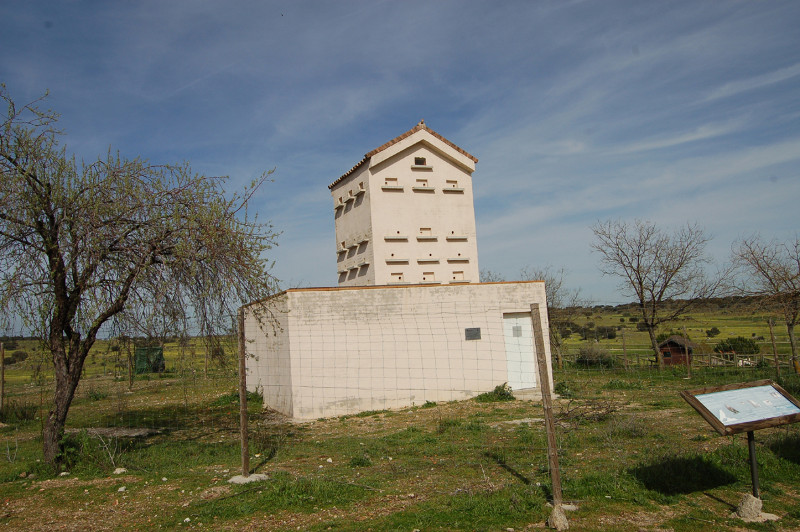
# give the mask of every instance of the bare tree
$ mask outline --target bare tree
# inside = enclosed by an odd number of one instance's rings
[[[506,280],[502,275],[492,270],[485,269],[481,269],[479,273],[480,282],[502,282]]]
[[[654,355],[659,367],[663,369],[663,361],[656,339],[656,330],[660,324],[671,321],[687,311],[698,299],[711,297],[719,290],[724,276],[719,275],[709,281],[704,268],[710,261],[705,254],[705,246],[710,239],[698,225],[687,224],[671,234],[665,232],[649,221],[636,220],[632,223],[616,220],[609,220],[592,225],[595,238],[592,248],[601,255],[601,270],[603,274],[621,278],[620,291],[636,298],[644,324],[649,334]]]
[[[57,465],[65,421],[87,356],[103,326],[114,320],[121,324],[136,318],[128,309],[140,308],[149,302],[169,300],[168,319],[193,319],[199,331],[209,334],[229,324],[240,303],[272,294],[274,282],[264,255],[277,237],[270,224],[260,223],[247,213],[248,200],[269,177],[269,171],[238,193],[228,196],[223,189],[226,179],[194,174],[188,165],[153,165],[139,159],[130,160],[111,154],[90,164],[79,164],[59,146],[60,132],[55,129],[57,114],[39,109],[40,100],[18,107],[1,85],[0,94],[8,109],[0,122],[0,305],[6,310],[3,317],[14,315],[45,341],[54,368],[55,384],[53,402],[43,430],[43,449],[45,461]]]
[[[792,359],[795,372],[800,374],[800,364],[798,360],[798,348],[794,332],[800,313],[800,235],[795,235],[794,239],[784,243],[777,240],[765,242],[758,236],[752,236],[734,244],[732,255],[733,262],[744,276],[735,285],[741,294],[763,296],[771,306],[778,308],[783,317],[787,330],[791,347]]]
[[[550,343],[555,353],[558,364],[561,368],[562,362],[561,349],[563,340],[561,333],[565,325],[572,321],[580,308],[588,305],[590,302],[580,296],[580,289],[570,289],[565,285],[566,269],[562,267],[557,269],[549,265],[545,267],[537,267],[525,266],[520,272],[520,280],[544,280],[547,303]]]

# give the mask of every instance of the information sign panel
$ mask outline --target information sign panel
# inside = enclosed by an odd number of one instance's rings
[[[800,403],[781,387],[770,380],[762,380],[753,382],[703,388],[681,392],[681,396],[720,434],[727,435],[756,430],[800,421]]]

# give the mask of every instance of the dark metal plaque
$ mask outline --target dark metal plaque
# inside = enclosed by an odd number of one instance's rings
[[[481,332],[480,328],[465,328],[465,340],[481,340]]]

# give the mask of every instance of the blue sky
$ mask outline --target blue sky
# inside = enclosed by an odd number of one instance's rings
[[[384,2],[10,1],[0,3],[0,78],[17,101],[29,100],[50,89],[49,106],[61,113],[68,150],[89,161],[112,149],[160,163],[190,161],[197,172],[231,176],[235,188],[274,166],[276,178],[254,199],[257,211],[283,232],[270,257],[284,286],[328,286],[336,284],[335,241],[328,185],[371,150],[413,127],[419,120],[479,158],[474,183],[480,267],[513,278],[524,266],[566,268],[569,284],[598,303],[626,302],[614,279],[600,276],[597,256],[590,252],[592,223],[606,218],[649,219],[669,229],[687,221],[700,223],[714,238],[707,249],[720,264],[727,260],[733,240],[757,232],[768,238],[789,239],[800,227],[800,2],[743,2],[640,2],[390,1]]]

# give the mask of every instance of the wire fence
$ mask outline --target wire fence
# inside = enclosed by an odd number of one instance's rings
[[[547,442],[537,395],[486,388],[483,395],[469,400],[426,400],[423,393],[413,405],[384,410],[378,402],[368,411],[296,424],[261,409],[259,398],[252,396],[250,426],[252,470],[271,474],[277,489],[299,493],[297,500],[313,500],[313,512],[284,498],[269,499],[271,487],[245,493],[249,510],[230,510],[238,523],[251,517],[259,528],[312,528],[328,522],[373,519],[373,529],[433,527],[456,529],[523,527],[528,522],[545,519],[544,503],[551,497]],[[615,338],[569,337],[554,355],[556,441],[561,464],[564,499],[586,507],[575,528],[601,528],[613,522],[591,521],[598,512],[618,525],[633,514],[644,515],[680,494],[708,494],[733,501],[747,488],[746,442],[715,437],[709,427],[679,398],[679,390],[776,377],[771,339],[750,327],[719,327],[724,332],[713,338],[704,335],[715,323],[710,320],[685,329],[695,346],[691,368],[681,364],[658,367],[642,331],[617,331]],[[213,502],[215,510],[239,503],[240,497],[218,497],[214,491],[237,466],[239,426],[235,338],[225,338],[219,350],[198,339],[164,343],[165,371],[137,373],[125,346],[104,339],[90,355],[66,425],[69,432],[86,431],[101,447],[104,476],[120,464],[145,480],[128,479],[130,497],[123,513],[109,515],[109,526],[120,528],[135,522],[143,526],[152,515],[152,497],[173,497],[159,511],[163,527],[177,526],[189,515],[195,523]],[[13,480],[30,469],[14,460],[16,441],[28,446],[30,456],[40,457],[36,439],[50,408],[54,383],[49,357],[34,340],[19,339],[6,352],[5,391],[6,413],[14,409],[29,421],[0,432],[0,475]],[[403,339],[379,328],[367,339],[362,326],[358,333],[364,351],[360,363],[370,360],[370,380],[377,387],[396,385],[404,365],[367,356],[367,349],[383,350],[388,342],[402,341],[423,372],[445,371],[444,363],[428,366],[430,351],[459,351],[456,340],[436,346],[438,330],[452,317],[444,313],[438,320],[408,322]],[[786,488],[776,468],[787,478],[798,478],[791,454],[800,436],[796,429],[759,434],[760,451],[768,457],[763,487],[774,494]],[[346,384],[354,362],[312,356],[305,371],[333,392]],[[800,382],[790,363],[788,337],[775,334],[782,384],[797,396]],[[752,337],[761,352],[747,355],[713,352],[719,338]],[[346,339],[335,337],[327,344],[313,328],[304,333],[308,349],[327,353],[341,348]],[[507,351],[476,352],[475,343],[464,343],[463,353],[453,360],[474,361],[477,372],[483,362]],[[417,511],[421,516],[418,521],[380,521],[388,514]],[[192,481],[175,480],[171,492],[157,491],[162,479],[181,475],[194,475]],[[709,498],[698,495],[687,508],[705,507]],[[421,379],[420,389],[438,386],[443,382]],[[114,445],[132,438],[147,440],[140,445]],[[103,498],[86,508],[100,510]],[[31,515],[29,519],[48,520],[50,515]],[[713,514],[700,512],[700,519],[713,520]],[[78,519],[73,507],[66,519]],[[503,335],[500,329],[482,333]],[[673,504],[671,512],[684,512]]]

